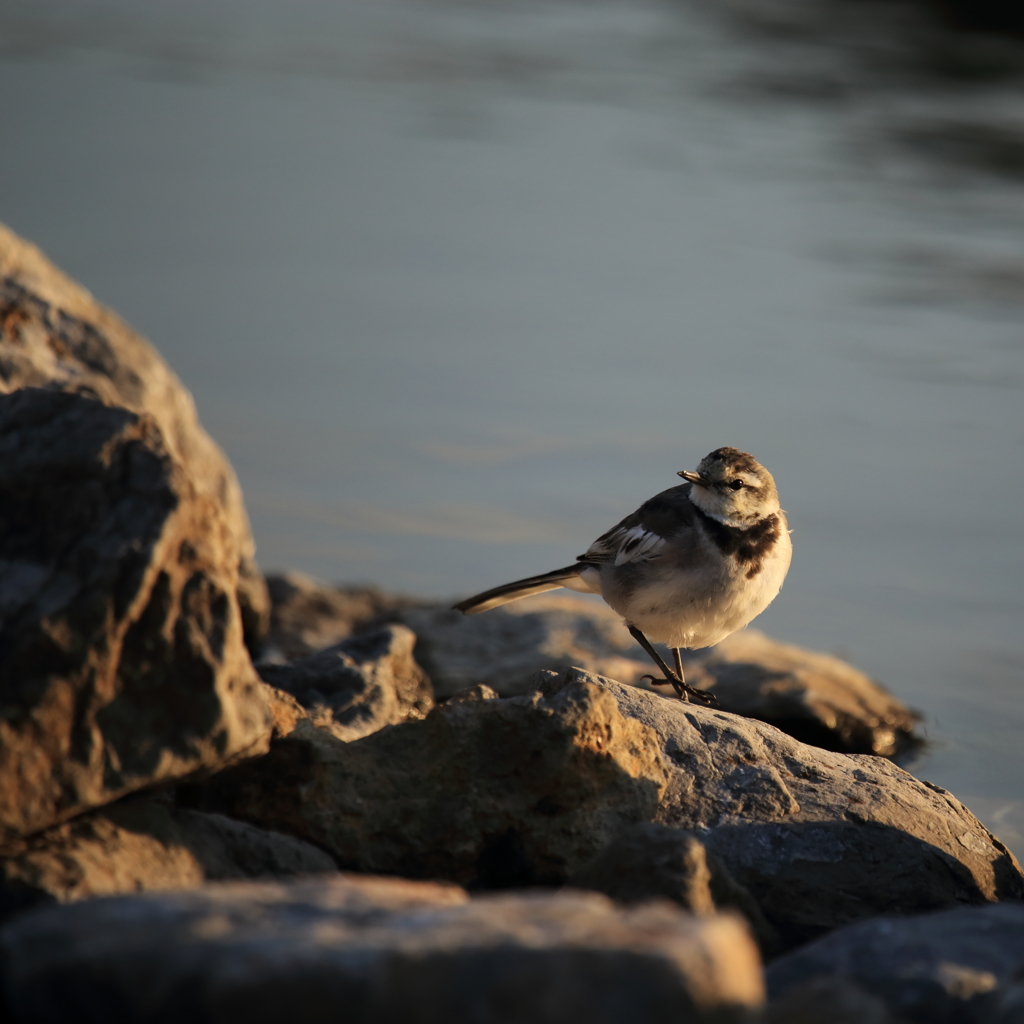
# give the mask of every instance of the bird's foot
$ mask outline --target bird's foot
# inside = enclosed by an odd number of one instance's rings
[[[672,685],[680,700],[688,701],[691,696],[710,706],[718,707],[719,703],[716,698],[711,692],[694,687],[674,677],[666,678],[659,678],[646,674],[640,677],[643,680],[649,680],[651,684],[655,686]]]

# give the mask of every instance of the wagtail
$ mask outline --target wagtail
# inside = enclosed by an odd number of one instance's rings
[[[728,446],[707,454],[695,471],[679,471],[686,482],[657,494],[599,538],[572,565],[488,590],[453,606],[467,614],[476,614],[527,596],[563,587],[597,595],[622,616],[631,634],[664,674],[664,679],[647,678],[659,686],[671,683],[681,700],[690,695],[715,703],[712,694],[687,685],[684,678],[681,649],[710,647],[756,618],[778,594],[790,565],[792,549],[788,527],[772,475],[750,455]],[[673,672],[651,643],[664,643],[673,651],[675,668]]]

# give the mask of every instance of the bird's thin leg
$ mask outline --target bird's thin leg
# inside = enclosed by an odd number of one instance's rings
[[[693,687],[686,683],[684,673],[680,648],[672,648],[676,670],[679,681],[686,693],[696,696],[710,704],[718,706],[718,702],[716,697],[708,691]]]
[[[679,699],[688,701],[687,693],[711,705],[718,705],[717,698],[710,692],[690,686],[683,679],[680,654],[678,649],[673,649],[675,659],[680,668],[678,676],[672,671],[640,630],[631,624],[628,628],[630,633],[663,672],[665,676],[665,681],[671,683]],[[657,684],[653,677],[649,677]]]
[[[664,660],[640,630],[631,624],[628,628],[631,635],[642,647],[664,674],[666,681],[670,682],[681,700],[687,701],[682,680],[675,675]]]
[[[685,683],[685,679],[680,648],[672,648],[674,658],[676,673],[680,681]]]

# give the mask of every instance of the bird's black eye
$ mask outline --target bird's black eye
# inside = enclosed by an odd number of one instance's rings
[[[739,479],[733,479],[728,485],[732,490],[737,491],[743,487],[743,481]]]

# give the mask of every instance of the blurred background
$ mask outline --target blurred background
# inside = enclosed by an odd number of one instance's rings
[[[794,529],[795,563],[780,598],[756,624],[778,638],[847,656],[924,714],[931,745],[912,770],[954,792],[1019,852],[1024,848],[1024,593],[1020,518],[1024,509],[1024,46],[1019,15],[997,3],[931,7],[891,0],[1,0],[0,8],[0,216],[152,340],[195,395],[203,423],[228,452],[242,480],[264,570],[298,568],[327,579],[447,598],[570,562],[597,535],[721,444],[750,450],[774,472]]]

